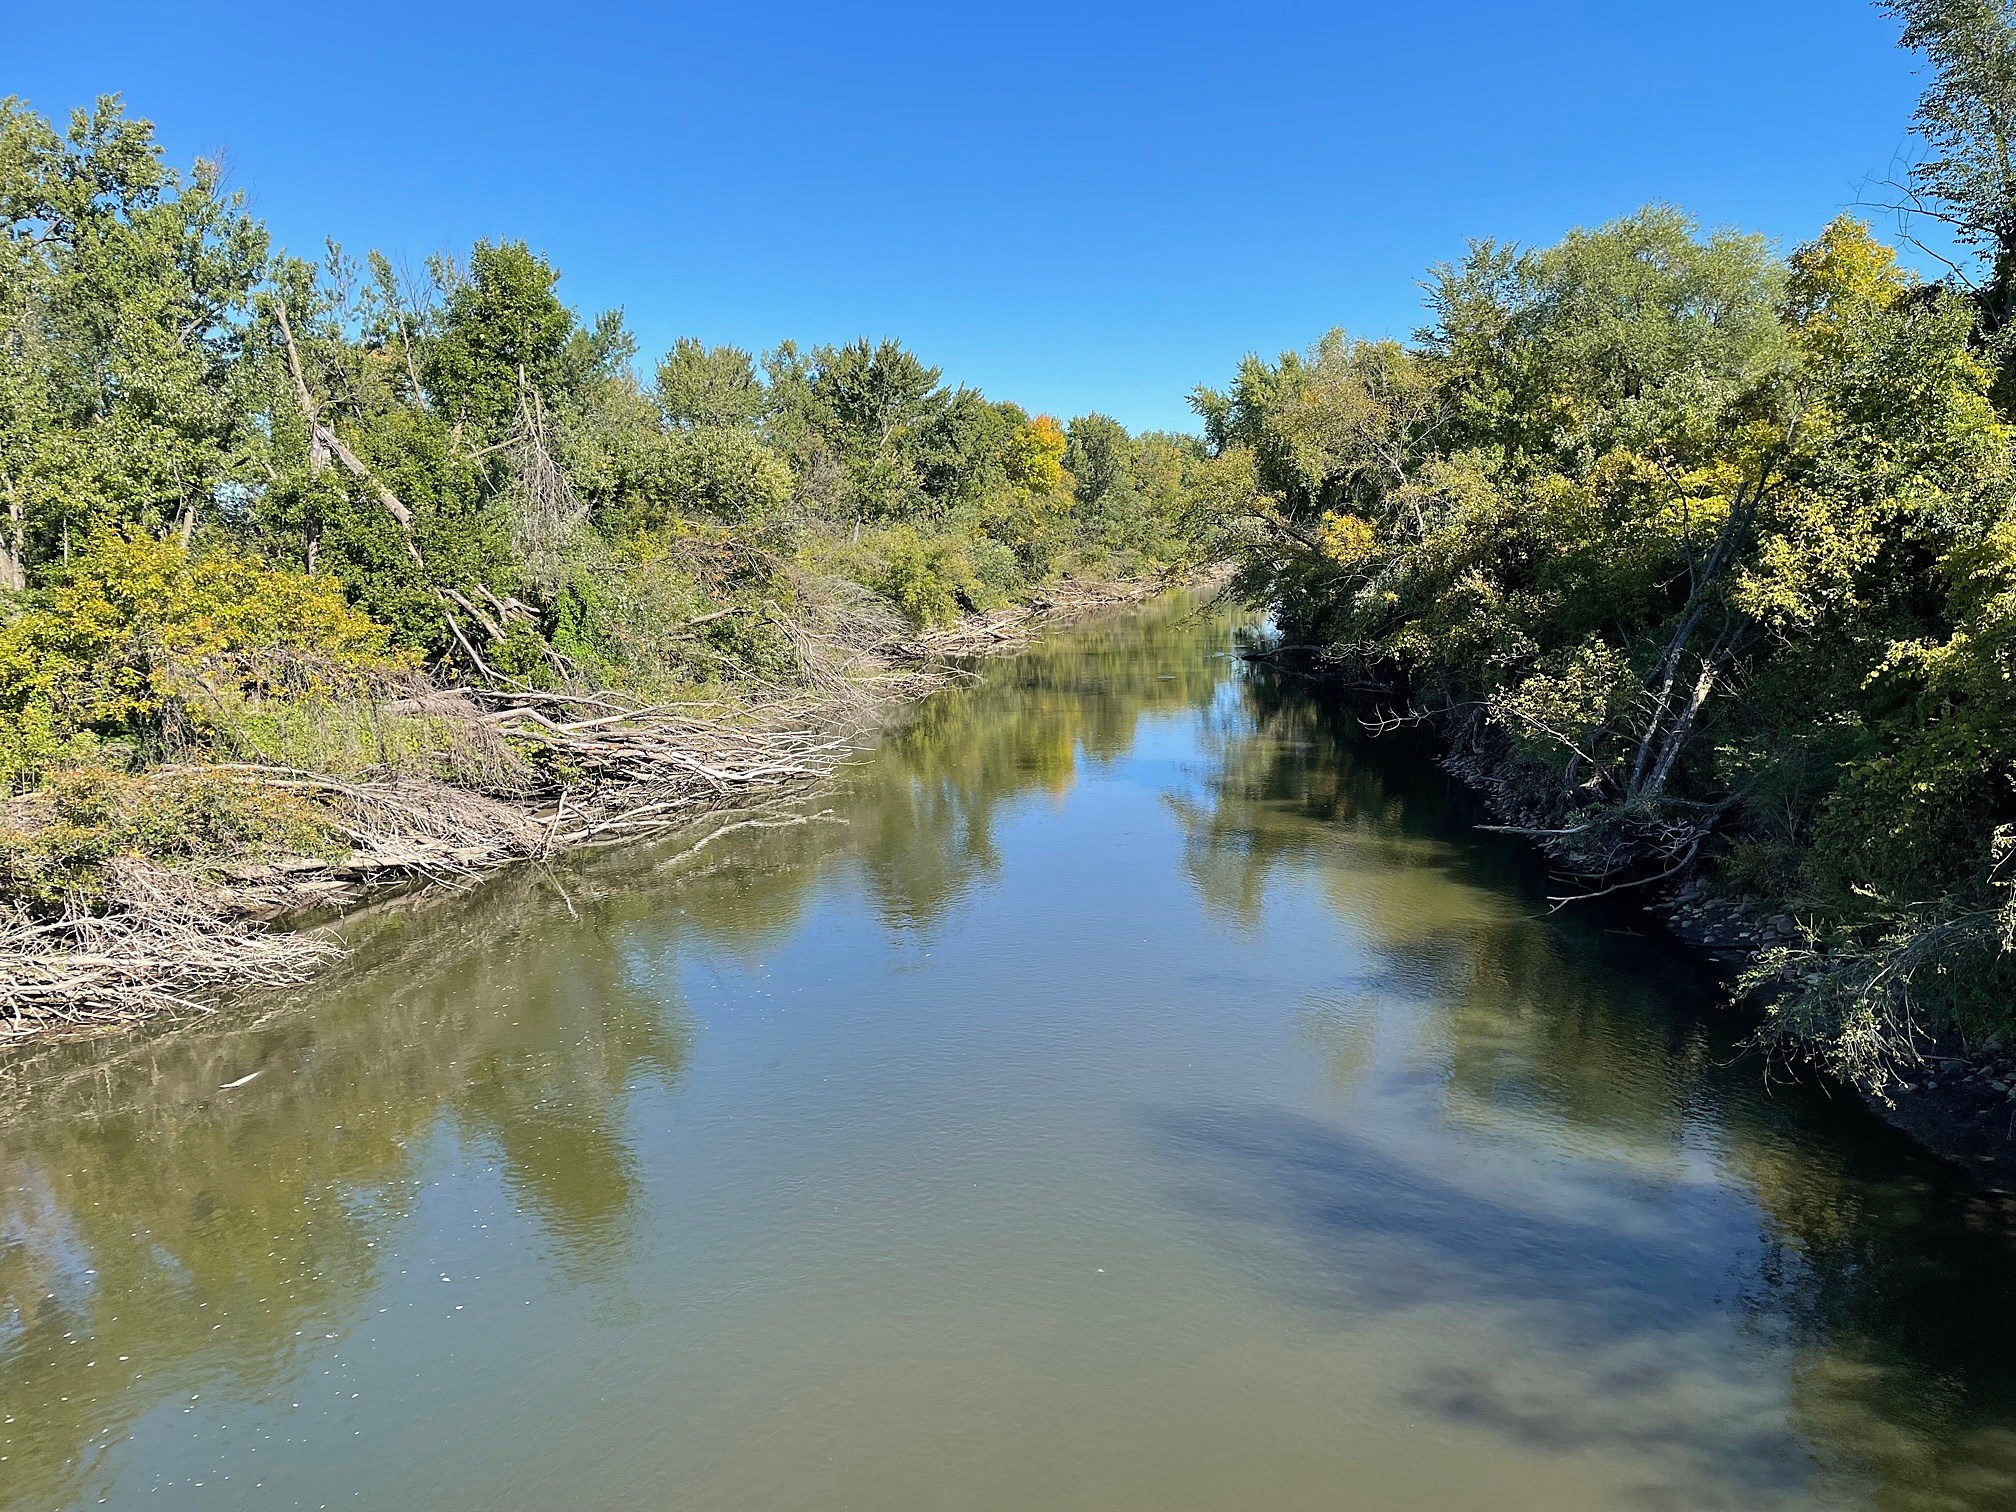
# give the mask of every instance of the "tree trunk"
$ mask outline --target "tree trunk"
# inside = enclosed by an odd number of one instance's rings
[[[408,553],[414,564],[424,570],[425,564],[413,534],[414,518],[407,506],[373,476],[368,468],[328,425],[322,422],[306,380],[284,302],[275,300],[275,310],[285,346],[298,405],[309,432],[311,472],[320,473],[331,457],[372,493],[401,528]]]
[[[0,591],[21,592],[26,586],[26,547],[23,514],[19,499],[12,499],[9,504],[8,529],[0,534]]]
[[[1645,781],[1657,740],[1662,730],[1670,706],[1682,656],[1706,608],[1705,601],[1696,603],[1683,618],[1661,659],[1657,675],[1658,685],[1651,718],[1641,738],[1628,783],[1627,799],[1636,799]]]
[[[1678,750],[1673,738],[1677,731],[1682,744],[1717,674],[1708,671],[1717,651],[1702,659],[1706,687],[1697,681],[1696,695],[1683,712],[1680,723],[1661,745],[1659,738],[1669,710],[1682,659],[1725,571],[1733,562],[1771,480],[1773,462],[1767,459],[1753,485],[1739,489],[1707,560],[1698,573],[1680,622],[1659,662],[1652,717],[1642,737],[1633,764],[1626,796],[1629,802],[1660,790]]]
[[[1711,695],[1719,676],[1719,666],[1705,657],[1693,690],[1662,746],[1659,755],[1640,796],[1648,798],[1656,797],[1661,793],[1677,759],[1690,737],[1700,711]]]

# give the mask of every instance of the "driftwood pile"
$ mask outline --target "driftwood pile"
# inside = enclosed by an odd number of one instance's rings
[[[925,632],[886,648],[894,658],[939,663],[966,657],[1006,654],[1022,648],[1049,625],[1083,617],[1102,610],[1141,602],[1162,587],[1158,582],[1067,580],[1051,585],[1030,601],[982,614],[970,615],[950,625]]]
[[[343,780],[308,771],[250,764],[206,764],[200,769],[308,798],[349,850],[338,856],[298,856],[184,872],[129,858],[109,869],[106,896],[52,918],[0,910],[0,1041],[70,1027],[127,1023],[164,1013],[198,1010],[219,993],[300,982],[342,950],[323,930],[271,928],[271,920],[350,903],[371,889],[395,885],[465,886],[500,866],[581,846],[619,843],[679,829],[721,809],[738,809],[828,780],[863,743],[889,705],[939,686],[963,658],[1014,651],[1049,624],[1148,597],[1159,584],[1070,584],[1049,590],[1043,598],[923,635],[898,638],[884,625],[867,637],[857,614],[833,625],[803,620],[789,626],[802,669],[799,687],[775,686],[728,718],[712,705],[652,704],[620,693],[499,687],[441,689],[406,702],[510,740],[543,778],[524,794],[492,796],[434,781],[392,775]]]

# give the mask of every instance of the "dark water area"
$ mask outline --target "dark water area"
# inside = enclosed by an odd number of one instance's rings
[[[123,1038],[19,1049],[0,1069],[0,1508],[750,1509],[754,1512],[1188,1512],[1192,1509],[2016,1508],[2016,1217],[1843,1098],[1769,1079],[1716,985],[1630,911],[1547,913],[1547,879],[1518,842],[1485,834],[1428,753],[1232,656],[1238,620],[1177,600],[1068,632],[921,705],[827,795],[731,828],[503,875],[465,896],[389,907],[346,925],[356,955],[313,986]]]

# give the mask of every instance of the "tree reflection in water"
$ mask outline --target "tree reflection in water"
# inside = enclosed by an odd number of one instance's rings
[[[1472,1287],[1578,1361],[1557,1390],[1529,1363],[1424,1378],[1416,1404],[1548,1452],[1623,1443],[1664,1456],[1674,1478],[1650,1503],[1706,1494],[1730,1506],[1764,1505],[1812,1472],[1846,1500],[1901,1510],[2016,1506],[2016,1207],[1972,1190],[1837,1094],[1774,1077],[1745,1047],[1742,1015],[1720,1007],[1724,991],[1624,907],[1549,915],[1544,880],[1523,847],[1475,831],[1475,812],[1411,734],[1372,738],[1354,713],[1280,674],[1254,668],[1211,726],[1211,772],[1203,792],[1169,800],[1186,836],[1185,864],[1201,897],[1224,918],[1258,928],[1272,887],[1290,875],[1308,879],[1379,965],[1349,989],[1305,1004],[1304,1033],[1346,1090],[1395,1069],[1440,1088],[1440,1118],[1484,1156],[1508,1140],[1584,1186],[1567,1203],[1602,1212],[1619,1191],[1629,1212],[1579,1231],[1555,1192],[1455,1185],[1438,1194],[1435,1174],[1325,1127],[1212,1122],[1171,1129],[1175,1142],[1231,1174],[1255,1221],[1293,1231],[1312,1291],[1345,1308],[1430,1306]],[[1689,1358],[1711,1312],[1788,1352],[1787,1438],[1773,1438],[1753,1394],[1715,1362]],[[1699,1204],[1704,1159],[1740,1194],[1755,1239],[1706,1277],[1660,1210]],[[1685,1398],[1697,1366],[1722,1384],[1719,1410]],[[1367,1259],[1368,1234],[1400,1239],[1384,1264]]]
[[[0,1404],[0,1507],[61,1505],[80,1494],[99,1455],[142,1414],[191,1390],[250,1391],[279,1378],[373,1287],[416,1202],[424,1151],[442,1132],[495,1158],[502,1184],[545,1237],[559,1273],[588,1280],[622,1264],[641,1190],[628,1109],[640,1086],[672,1087],[688,1058],[690,1030],[670,965],[689,946],[752,953],[790,933],[823,879],[858,880],[892,932],[925,927],[957,905],[998,867],[992,829],[1007,804],[1068,789],[1080,764],[1123,756],[1142,717],[1205,704],[1224,675],[1224,661],[1170,654],[1204,634],[1194,601],[1174,599],[1043,646],[920,705],[806,813],[836,810],[844,821],[741,830],[693,858],[688,840],[572,858],[551,872],[527,868],[492,880],[465,897],[397,901],[344,926],[357,953],[313,987],[124,1038],[16,1049],[0,1070]]]

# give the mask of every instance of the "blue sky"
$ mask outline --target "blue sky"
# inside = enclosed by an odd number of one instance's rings
[[[1893,24],[1860,0],[1273,5],[693,5],[629,3],[299,6],[101,2],[89,11],[11,0],[0,28],[0,85],[49,113],[119,90],[177,158],[220,153],[282,244],[312,254],[326,235],[413,262],[483,237],[523,237],[563,270],[562,293],[580,310],[622,306],[649,360],[681,334],[750,346],[897,335],[955,379],[1062,417],[1098,408],[1136,427],[1191,428],[1187,391],[1225,377],[1243,352],[1305,346],[1334,324],[1360,335],[1405,335],[1418,323],[1420,274],[1480,235],[1532,243],[1658,200],[1792,244],[1812,233],[1905,155],[1920,63],[1895,49]]]

